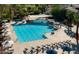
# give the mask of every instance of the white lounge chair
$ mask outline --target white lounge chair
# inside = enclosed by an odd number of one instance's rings
[[[27,23],[26,20],[22,20],[22,23],[25,24]]]
[[[5,36],[10,36],[11,34],[11,32],[7,32],[6,34],[5,32]]]
[[[14,21],[11,22],[12,25],[17,23]]]

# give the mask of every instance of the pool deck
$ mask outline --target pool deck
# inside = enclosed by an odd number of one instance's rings
[[[21,43],[16,40],[16,36],[12,29],[12,27],[9,23],[9,26],[8,31],[11,32],[11,36],[10,34],[11,39],[15,42],[12,48],[14,49],[14,54],[23,54],[23,52],[24,48],[28,48],[32,46],[35,47],[36,46],[40,46],[44,44],[48,44],[62,42],[67,40],[71,40],[73,43],[77,43],[76,42],[75,38],[72,38],[67,35],[64,31],[66,28],[64,27],[61,28],[56,31],[55,32],[53,35],[50,35],[50,33],[45,34],[47,37],[47,39],[43,40],[39,40],[33,41],[26,43]],[[75,32],[74,30],[76,29],[75,26],[74,26],[72,30]],[[59,51],[57,52],[60,54],[63,52]]]

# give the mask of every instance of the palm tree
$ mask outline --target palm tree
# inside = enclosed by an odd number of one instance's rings
[[[71,7],[67,9],[67,13],[66,14],[68,16],[68,26],[69,24],[72,25],[72,23],[76,24],[76,40],[78,45],[78,40],[79,40],[79,38],[78,38],[78,27],[79,27],[79,13],[78,10],[75,9]],[[68,27],[69,27],[69,26]]]
[[[77,43],[78,45],[79,36],[78,32],[79,22],[79,13],[75,13],[74,16],[74,20],[76,24],[76,37]]]
[[[73,18],[74,20],[74,12],[70,10],[66,10],[66,16],[67,20],[68,32],[69,33],[71,29],[72,23]]]
[[[78,32],[79,22],[77,24],[76,31],[76,35],[77,43],[78,45],[79,36]]]

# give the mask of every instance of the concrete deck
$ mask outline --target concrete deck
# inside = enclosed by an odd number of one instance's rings
[[[54,32],[56,33],[52,35],[49,34],[51,33],[45,34],[47,35],[47,39],[43,40],[38,40],[24,43],[20,43],[20,42],[16,40],[16,36],[13,30],[12,31],[12,27],[9,23],[9,26],[8,31],[11,32],[10,38],[11,36],[11,38],[15,43],[12,48],[14,49],[14,54],[23,54],[24,47],[25,49],[27,47],[28,48],[32,46],[41,46],[42,44],[46,44],[55,43],[62,42],[67,40],[71,40],[73,43],[77,43],[76,42],[75,38],[72,38],[67,35],[64,31],[66,28],[64,27],[61,28]],[[75,32],[75,25],[72,30]],[[61,54],[61,50],[59,50],[58,53]]]

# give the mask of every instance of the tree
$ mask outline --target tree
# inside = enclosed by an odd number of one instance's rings
[[[72,23],[74,19],[74,12],[70,10],[66,10],[66,16],[68,29],[68,34],[69,32],[70,30],[71,32]]]
[[[76,9],[75,11],[69,9],[69,11],[68,9],[66,14],[67,16],[68,28],[71,27],[72,23],[76,25],[76,39],[78,45],[79,36],[78,38],[78,33],[79,21],[79,15],[78,11],[76,12],[75,13]]]
[[[66,15],[65,17],[66,11],[64,8],[61,8],[61,5],[53,5],[52,8],[51,13],[53,16],[55,20],[55,21],[59,21],[61,22],[65,19]]]
[[[39,4],[32,4],[34,5],[30,4],[1,4],[0,7],[0,18],[4,20],[6,19],[7,20],[13,20],[13,18],[17,18],[18,15],[20,19],[21,18],[22,18],[27,15],[34,14],[38,14],[42,13],[42,15],[45,11],[47,5],[41,4],[37,5]]]
[[[0,10],[1,16],[0,16],[2,20],[9,20],[11,15],[10,10],[10,5],[8,3],[7,5],[5,4],[6,5],[2,4],[0,6]]]
[[[79,36],[78,32],[79,22],[79,13],[75,13],[74,15],[74,19],[76,26],[76,37],[77,43],[78,45]]]

